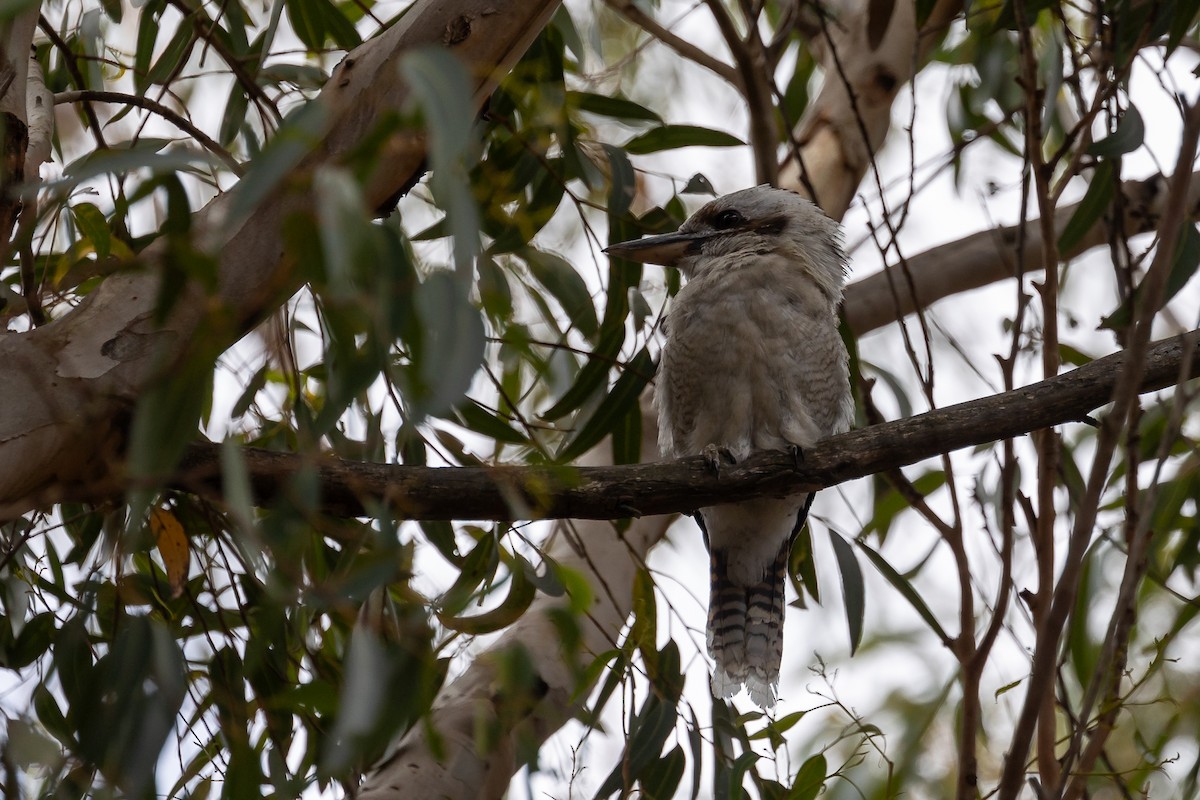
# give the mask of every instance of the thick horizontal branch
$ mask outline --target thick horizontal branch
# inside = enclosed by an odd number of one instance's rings
[[[317,506],[327,513],[349,516],[373,515],[385,504],[397,515],[412,519],[520,519],[553,518],[603,519],[691,511],[704,505],[814,490],[967,447],[1009,438],[1056,425],[1085,420],[1089,412],[1109,401],[1126,358],[1118,352],[1056,377],[1020,389],[832,437],[807,450],[799,466],[788,453],[760,452],[714,476],[700,456],[667,462],[605,467],[454,467],[438,468],[346,462],[329,457],[313,460],[303,456],[249,448],[241,450],[257,500],[265,505],[275,496],[288,493],[292,476],[306,468],[317,469],[322,495]],[[1152,345],[1140,391],[1154,391],[1200,374],[1200,330]],[[191,447],[175,486],[207,493],[220,488],[220,446],[206,443]]]

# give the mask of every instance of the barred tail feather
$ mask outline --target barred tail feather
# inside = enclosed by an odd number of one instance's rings
[[[708,621],[708,650],[715,663],[712,679],[712,690],[717,697],[731,697],[744,686],[755,704],[764,709],[775,706],[782,654],[782,634],[787,564],[791,544],[785,542],[763,579],[751,586],[740,585],[729,578],[724,550],[716,549],[711,554],[711,592]]]

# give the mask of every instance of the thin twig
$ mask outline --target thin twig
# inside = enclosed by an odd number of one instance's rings
[[[737,70],[714,57],[701,48],[672,33],[638,8],[629,0],[603,0],[607,6],[683,57],[709,70],[736,87],[740,87],[740,76]]]
[[[1179,153],[1160,227],[1160,240],[1154,260],[1142,284],[1133,330],[1113,393],[1113,409],[1101,422],[1091,471],[1069,540],[1068,549],[1049,613],[1040,621],[1029,682],[1030,690],[1017,723],[1003,769],[997,796],[999,800],[1016,800],[1023,782],[1026,756],[1042,702],[1032,687],[1045,686],[1054,673],[1063,626],[1075,603],[1084,557],[1091,539],[1103,489],[1107,485],[1109,469],[1117,441],[1136,399],[1144,370],[1152,321],[1162,303],[1167,278],[1187,212],[1187,198],[1200,130],[1200,103],[1187,108]]]
[[[99,102],[130,105],[145,109],[169,121],[223,161],[231,171],[240,176],[244,174],[246,168],[240,163],[224,148],[186,118],[167,106],[145,97],[114,91],[88,90],[73,90],[58,93],[54,95],[55,105],[81,102],[87,104]]]
[[[769,72],[769,61],[763,44],[755,26],[749,26],[745,40],[739,36],[732,18],[719,0],[704,0],[730,50],[741,78],[738,86],[747,104],[750,121],[750,144],[755,156],[757,182],[776,186],[779,168],[778,149],[778,138],[772,90],[773,77]]]
[[[60,53],[65,67],[71,76],[72,80],[81,90],[86,87],[87,83],[76,62],[77,56],[44,16],[39,16],[39,27],[47,37],[51,43]],[[107,149],[108,145],[104,136],[102,126],[94,109],[90,102],[83,102],[83,112],[88,121],[88,127],[92,132],[100,149]]]

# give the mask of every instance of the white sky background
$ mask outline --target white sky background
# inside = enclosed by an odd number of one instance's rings
[[[823,688],[808,670],[816,650],[836,673],[836,697],[888,732],[889,755],[901,747],[901,722],[875,712],[894,691],[918,701],[939,693],[954,671],[954,662],[898,594],[860,557],[867,584],[866,652],[850,660],[838,572],[827,542],[826,525],[851,539],[870,512],[869,485],[860,481],[820,493],[813,511],[823,605],[804,612],[789,608],[785,637],[784,679],[777,717],[821,703],[809,690]],[[1010,224],[1019,218],[1018,162],[986,141],[968,147],[959,193],[947,169],[918,195],[900,246],[910,256],[994,224]],[[995,392],[1002,380],[993,355],[1009,350],[1000,320],[1015,310],[1015,285],[1010,281],[948,299],[931,312],[939,406]],[[660,586],[660,642],[669,631],[680,646],[689,674],[685,702],[694,706],[703,725],[708,717],[703,632],[708,586],[708,560],[695,525],[684,518],[650,558]],[[669,122],[710,126],[747,138],[746,112],[736,93],[711,74],[653,45],[644,50],[636,79],[621,86],[626,95],[659,112]],[[1063,298],[1083,324],[1077,329],[1062,328],[1062,340],[1094,356],[1114,350],[1112,335],[1090,327],[1117,303],[1105,252],[1097,252],[1073,264]],[[1144,65],[1135,72],[1133,95],[1147,123],[1147,146],[1125,158],[1124,176],[1138,178],[1174,166],[1179,116],[1154,77]],[[690,148],[674,154],[632,158],[636,167],[684,180],[697,171],[705,174],[721,194],[755,182],[749,149]],[[916,86],[915,160],[918,165],[938,163],[949,146],[943,114],[953,72],[941,64],[924,70]],[[536,774],[529,783],[530,797],[591,796],[621,753],[621,739],[591,734],[581,754],[588,767],[571,787],[552,773]],[[1019,687],[991,704],[992,693],[1028,671],[1020,643],[1002,634],[982,688],[984,714],[1007,720],[1016,712],[1021,695]],[[599,293],[603,258],[586,244],[574,209],[564,209],[547,229],[543,245],[568,257]],[[916,411],[926,410],[895,325],[860,339],[860,356],[904,378]],[[939,550],[916,583],[950,634],[957,631],[957,594],[947,553]],[[915,515],[905,514],[895,523],[883,552],[901,572],[935,547],[935,534]],[[884,185],[907,175],[911,166],[903,129],[910,117],[911,95],[906,88],[895,108],[893,135],[878,161]],[[213,418],[216,433],[241,391],[237,363],[255,364],[260,341],[249,336],[223,358],[235,371],[221,376]],[[672,29],[714,53],[725,54],[705,11],[687,13],[693,4],[666,0],[658,19],[686,16]],[[216,130],[230,83],[222,78],[209,85],[189,105],[195,122],[208,131]],[[542,765],[569,772],[582,727],[570,724],[543,748]],[[788,737],[797,743],[825,740],[848,720],[822,711],[808,716]],[[870,206],[855,203],[844,222],[848,243],[864,240],[868,215],[879,219],[871,179],[863,182]],[[968,500],[979,461],[959,453],[955,458],[969,531],[980,519]],[[1170,306],[1185,328],[1196,327],[1200,288],[1194,280]],[[989,594],[994,584],[988,546],[980,533],[968,533],[968,546]],[[882,262],[869,240],[851,254],[851,281],[879,270]],[[1194,57],[1180,50],[1171,61],[1180,87],[1195,96]],[[429,590],[453,577],[438,556],[428,551],[419,564],[428,570]],[[652,304],[662,301],[662,270],[647,266],[644,287]],[[663,202],[671,196],[666,177],[649,177],[646,186],[651,203]],[[938,730],[947,760],[928,765],[935,772],[953,769],[951,729]],[[586,40],[588,15],[595,3],[567,2]],[[621,699],[614,696],[604,721],[609,731],[621,731]],[[885,416],[899,413],[881,380],[874,396]],[[1018,384],[1041,377],[1037,359],[1025,359],[1018,372]],[[618,145],[635,132],[610,124],[596,129]],[[111,38],[134,40],[137,18],[131,14]],[[173,127],[154,118],[146,129],[154,135],[177,135]],[[1025,491],[1032,489],[1033,463],[1025,450]],[[829,797],[849,797],[847,784],[833,783]],[[164,777],[170,779],[174,751],[164,750]],[[942,513],[948,510],[943,490],[930,503]],[[524,776],[518,776],[511,796],[525,797]],[[128,120],[113,126],[110,141],[132,126]],[[811,753],[792,753],[791,772]],[[860,770],[879,770],[880,760],[872,756]],[[988,180],[1000,186],[996,195],[981,194]],[[1028,551],[1018,551],[1018,565],[1032,565]],[[1063,199],[1072,202],[1083,192],[1083,182]],[[378,6],[375,14],[388,18],[394,8]],[[91,138],[63,137],[86,148]],[[910,319],[910,330],[919,347],[920,331]],[[1005,726],[996,726],[997,741],[1006,741]],[[707,198],[687,198],[693,211]],[[929,466],[919,465],[906,471],[915,477]],[[57,164],[43,170],[48,179],[62,166]],[[902,179],[891,204],[907,190]],[[606,65],[592,62],[588,69],[599,73]],[[960,356],[946,342],[953,340],[965,355]],[[973,374],[971,364],[985,375],[986,383]],[[101,106],[102,120],[116,109]],[[591,219],[601,233],[603,219]],[[1173,333],[1162,326],[1155,336]]]

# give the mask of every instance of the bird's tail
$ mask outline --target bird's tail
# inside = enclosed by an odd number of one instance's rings
[[[709,653],[715,662],[711,687],[717,697],[732,697],[744,685],[755,704],[764,709],[775,706],[781,664],[785,591],[790,541],[784,544],[767,573],[761,580],[747,586],[729,579],[724,549],[714,549],[711,554],[711,594],[709,606],[707,640]]]

